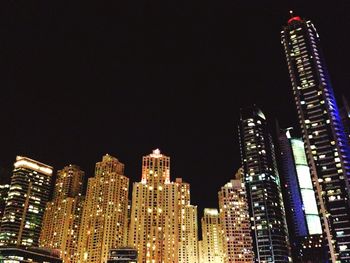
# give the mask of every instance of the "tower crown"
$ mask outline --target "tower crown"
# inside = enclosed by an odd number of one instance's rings
[[[17,156],[16,158],[16,162],[14,163],[14,167],[17,168],[25,168],[32,169],[37,172],[42,173],[46,175],[52,175],[53,169],[53,167],[47,165],[34,160],[26,157],[21,156]]]
[[[295,16],[293,17],[292,17],[288,20],[288,24],[292,23],[294,21],[301,21],[303,20],[299,17],[301,16]]]
[[[302,21],[302,20],[299,16],[295,16],[293,11],[291,10],[289,11],[290,15],[290,19],[288,20],[288,24],[289,24],[295,21]]]
[[[159,158],[163,156],[160,152],[160,151],[158,148],[154,150],[153,150],[151,155],[150,153],[150,156],[155,158]]]

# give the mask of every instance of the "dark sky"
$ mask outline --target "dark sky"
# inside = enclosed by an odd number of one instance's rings
[[[93,1],[9,1],[1,7],[2,17],[0,42],[1,86],[0,107],[0,168],[11,169],[15,156],[21,154],[52,165],[58,170],[70,162],[80,165],[90,177],[95,164],[105,152],[115,156],[126,165],[126,174],[132,182],[141,180],[141,158],[157,147],[171,158],[171,178],[182,177],[191,184],[192,202],[201,207],[217,207],[217,190],[230,179],[240,165],[237,126],[239,108],[257,103],[271,120],[278,117],[282,127],[296,124],[296,114],[292,99],[291,87],[280,39],[280,30],[289,18],[289,9],[294,9],[296,14],[312,20],[320,34],[327,62],[337,98],[343,94],[350,98],[349,47],[350,1],[339,1],[335,4],[308,1],[307,6],[294,1],[277,4],[266,2],[254,6],[231,0],[215,1],[153,1],[116,0],[107,2]]]

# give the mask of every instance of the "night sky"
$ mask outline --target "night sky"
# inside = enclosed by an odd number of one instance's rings
[[[125,164],[127,176],[134,182],[141,179],[141,158],[156,148],[171,157],[171,178],[181,177],[191,184],[192,203],[203,207],[217,207],[217,193],[220,187],[230,180],[240,164],[237,128],[240,108],[255,103],[260,106],[272,123],[278,118],[282,127],[297,125],[297,118],[284,53],[280,41],[280,31],[289,18],[289,10],[293,9],[296,14],[313,21],[320,35],[324,52],[337,98],[343,94],[350,100],[350,43],[349,30],[350,26],[349,1],[337,1],[336,5],[308,1],[307,7],[294,1],[277,4],[244,5],[242,1],[141,1],[120,0],[111,2],[89,1],[9,1],[1,7],[0,45],[1,87],[0,104],[0,166],[3,178],[6,170],[11,170],[16,155],[24,155],[61,169],[65,165],[72,163],[80,165],[88,176],[93,176],[94,165],[107,152]]]

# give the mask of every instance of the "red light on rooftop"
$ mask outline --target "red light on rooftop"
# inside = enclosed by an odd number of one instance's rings
[[[293,21],[301,21],[301,18],[299,16],[295,16],[293,17],[288,20],[288,24],[292,22]]]

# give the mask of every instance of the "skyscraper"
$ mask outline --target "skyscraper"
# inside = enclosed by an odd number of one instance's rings
[[[223,263],[224,261],[223,240],[222,231],[219,214],[218,210],[213,208],[204,208],[204,214],[201,220],[202,233],[201,250],[202,255],[202,259],[201,263]]]
[[[83,200],[81,196],[82,192],[82,185],[84,177],[84,173],[77,165],[69,165],[58,171],[54,192],[53,200],[47,204],[44,217],[39,242],[40,247],[58,250],[64,263],[76,262],[76,258],[78,246],[78,237],[82,211]]]
[[[4,213],[1,224],[0,235],[0,245],[14,245],[37,246],[39,238],[43,216],[46,204],[49,198],[53,167],[28,158],[27,157],[17,156],[14,164],[14,168],[12,176]]]
[[[198,234],[197,211],[197,206],[191,205],[190,202],[190,185],[182,180],[181,178],[176,178],[175,182],[178,187],[178,194],[179,198],[178,202],[179,206],[179,224],[178,226],[179,232],[178,263],[198,263]]]
[[[251,234],[250,221],[247,198],[244,184],[242,176],[242,168],[236,174],[234,179],[233,179],[222,187],[218,194],[219,200],[219,211],[222,229],[223,240],[224,263],[253,262],[254,258],[252,239]]]
[[[327,257],[325,257],[323,246],[322,229],[311,177],[306,157],[303,141],[299,138],[291,136],[291,128],[284,130],[278,130],[278,145],[281,169],[281,179],[285,202],[286,214],[290,239],[292,250],[293,260],[297,262],[325,262]]]
[[[311,169],[312,180],[314,185],[321,215],[322,223],[331,262],[340,262],[350,261],[350,189],[349,185],[350,173],[350,149],[339,114],[338,108],[321,49],[319,36],[312,22],[294,16],[289,19],[282,32],[282,44],[285,50],[290,78],[292,83],[294,97],[306,151],[308,163]]]
[[[84,203],[80,230],[79,234],[78,253],[79,262],[99,263],[106,262],[108,258],[109,250],[113,248],[121,247],[126,245],[126,241],[128,202],[128,192],[129,180],[124,174],[124,165],[118,159],[107,154],[103,157],[101,162],[96,163],[95,172],[95,177],[89,178],[86,195]]]
[[[265,116],[262,111],[255,106],[241,110],[239,130],[242,164],[244,173],[244,179],[246,187],[254,248],[255,262],[288,262],[290,259],[290,253],[287,228],[279,177],[275,157],[274,147],[267,125],[267,121]]]
[[[133,183],[132,206],[129,240],[129,246],[138,249],[138,262],[142,263],[145,262],[165,263],[178,262],[179,230],[179,202],[180,198],[177,184],[170,182],[170,158],[162,154],[157,148],[149,155],[143,157],[142,164],[142,177],[141,182]]]

